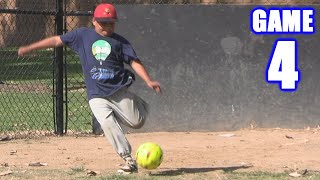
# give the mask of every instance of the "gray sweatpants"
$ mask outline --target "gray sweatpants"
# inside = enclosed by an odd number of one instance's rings
[[[118,154],[123,158],[131,156],[131,147],[123,132],[123,131],[119,124],[120,123],[132,128],[137,129],[142,127],[146,119],[148,112],[148,104],[138,96],[128,91],[129,90],[126,88],[120,90],[111,96],[103,98],[94,98],[89,100],[89,104],[92,111],[97,120],[100,124],[103,131],[106,137]]]

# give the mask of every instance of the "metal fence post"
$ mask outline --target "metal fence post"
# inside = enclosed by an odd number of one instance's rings
[[[55,61],[55,65],[56,77],[55,75],[56,83],[56,133],[62,136],[64,127],[63,121],[64,122],[63,117],[64,119],[63,113],[64,115],[63,108],[63,58],[63,47],[57,47],[59,48],[55,48],[55,57],[56,57]],[[63,34],[63,0],[56,0],[56,14],[55,18],[56,28],[56,35],[60,35]]]

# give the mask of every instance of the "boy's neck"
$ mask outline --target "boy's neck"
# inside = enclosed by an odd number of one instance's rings
[[[110,36],[114,33],[112,32],[108,32],[104,31],[100,32],[96,31],[99,35],[106,37]]]

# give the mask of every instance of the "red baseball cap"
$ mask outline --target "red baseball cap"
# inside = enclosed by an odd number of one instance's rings
[[[98,22],[113,22],[117,21],[117,14],[115,8],[112,4],[100,4],[95,8],[94,13],[94,19]]]

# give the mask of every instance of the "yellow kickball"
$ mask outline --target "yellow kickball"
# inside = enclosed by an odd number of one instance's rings
[[[150,142],[146,142],[139,146],[139,147],[136,152],[136,161],[139,166],[146,169],[155,169],[160,166],[161,163],[163,159],[163,152],[161,148],[158,144]]]

